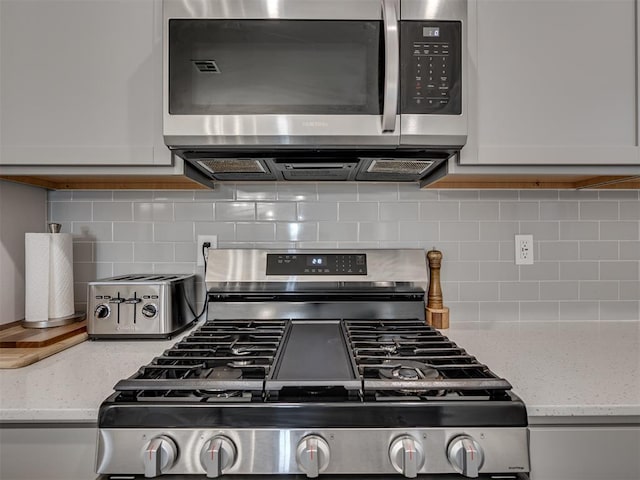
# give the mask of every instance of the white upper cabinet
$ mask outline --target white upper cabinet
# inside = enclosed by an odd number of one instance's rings
[[[476,17],[470,37],[471,74],[474,79],[470,92],[471,106],[470,142],[462,156],[462,164],[532,165],[640,165],[640,150],[638,146],[638,85],[637,0],[470,0],[470,18]]]
[[[161,49],[161,0],[0,0],[0,165],[167,165],[171,163],[170,153],[162,142],[161,109],[162,64]]]

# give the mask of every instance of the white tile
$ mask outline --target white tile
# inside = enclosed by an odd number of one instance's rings
[[[550,302],[540,301],[530,302],[526,301],[524,302],[520,302],[520,321],[554,321],[559,319],[559,302]]]
[[[619,286],[620,300],[636,301],[640,301],[640,281],[621,281]]]
[[[276,223],[276,240],[281,241],[289,241],[293,242],[298,241],[316,241],[318,238],[318,227],[316,223],[302,223],[293,222],[289,223]]]
[[[368,241],[390,241],[397,240],[399,231],[398,223],[394,222],[361,222],[359,225],[359,240],[363,242]]]
[[[174,215],[176,221],[214,221],[214,205],[210,203],[176,203],[174,206]]]
[[[638,321],[640,318],[640,302],[636,301],[615,301],[611,302],[607,301],[602,301],[600,304],[600,321],[617,321],[621,320],[632,321]]]
[[[540,201],[540,220],[578,220],[579,216],[579,202],[565,202],[561,201],[557,202]]]
[[[519,190],[479,190],[479,199],[482,200],[502,200],[500,201],[510,200],[514,201],[519,199]]]
[[[444,221],[440,223],[440,239],[444,240],[455,241],[453,240],[475,241],[479,240],[479,222],[448,222]]]
[[[199,235],[218,235],[218,242],[225,241],[231,241],[235,240],[236,226],[234,222],[195,222],[195,239]]]
[[[578,260],[579,254],[579,242],[575,241],[566,241],[562,242],[539,242],[539,259],[543,261],[551,261],[558,260],[556,261],[571,260]]]
[[[201,201],[206,202],[226,200],[231,201],[235,200],[236,188],[235,184],[222,183],[216,184],[214,190],[196,190],[194,193],[194,201],[199,202]]]
[[[517,282],[519,277],[519,268],[512,262],[480,262],[480,279],[484,281],[502,281]]]
[[[517,322],[519,319],[519,302],[506,302],[502,301],[500,302],[480,302],[479,307],[479,320],[483,322]]]
[[[147,242],[153,241],[153,223],[149,222],[113,222],[113,241],[124,241]]]
[[[640,229],[639,222],[627,221],[611,222],[607,221],[599,222],[600,228],[600,240],[640,240]]]
[[[94,252],[95,262],[128,262],[133,261],[133,243],[127,242],[118,242],[114,243],[106,242],[99,242],[95,244]]]
[[[500,203],[496,202],[478,201],[476,202],[461,202],[460,207],[460,220],[465,221],[473,220],[484,221],[498,220],[500,213]],[[536,212],[536,219],[537,217],[537,210]]]
[[[160,274],[192,274],[196,272],[196,267],[195,263],[153,263],[153,273]]]
[[[178,191],[168,191],[163,190],[159,191],[153,191],[153,198],[154,202],[193,202],[194,198],[194,191],[190,190]]]
[[[113,192],[113,201],[127,201],[150,202],[153,200],[153,191],[145,190],[117,190]]]
[[[536,202],[510,202],[500,202],[500,215],[499,217],[501,221],[532,221],[539,220],[539,204]]]
[[[243,201],[251,200],[255,201],[270,200],[276,200],[276,187],[275,183],[260,183],[258,184],[238,184],[236,187],[236,199]]]
[[[189,242],[185,243],[174,243],[174,258],[176,262],[186,263],[187,262],[195,262],[198,256],[202,256],[201,252],[198,252],[198,245],[194,242]]]
[[[579,222],[565,221],[560,223],[560,240],[598,240],[599,236],[599,227],[598,222],[585,221]]]
[[[524,201],[531,200],[558,200],[559,196],[557,190],[521,190],[519,193],[519,198]]]
[[[450,282],[457,281],[475,281],[479,280],[479,267],[478,262],[443,262],[441,269],[441,280]]]
[[[256,204],[256,219],[262,221],[293,221],[297,220],[297,212],[295,203],[260,202]]]
[[[559,240],[560,222],[558,221],[545,221],[537,222],[525,221],[520,223],[519,234],[529,234],[533,235],[535,241],[550,240]]]
[[[559,320],[584,321],[599,320],[599,302],[595,301],[571,301],[569,302],[560,302],[560,313]]]
[[[63,221],[92,221],[92,206],[91,202],[52,202],[50,205],[50,221],[59,223]]]
[[[560,200],[577,200],[581,201],[588,200],[594,200],[598,199],[598,192],[593,190],[559,190],[559,196]]]
[[[440,238],[439,231],[439,226],[437,222],[421,222],[401,221],[399,224],[399,241],[420,241],[423,245],[425,241],[430,245],[438,242]]]
[[[612,201],[584,201],[580,203],[580,220],[618,220],[618,211],[619,209],[618,202]]]
[[[460,216],[459,212],[460,208],[460,202],[451,202],[444,201],[440,202],[420,202],[420,220],[425,221],[458,221]]]
[[[142,203],[133,203],[134,213],[134,221],[174,221],[174,203],[148,203],[142,202]]]
[[[499,298],[499,283],[495,282],[459,282],[459,297],[461,301],[497,301]]]
[[[502,282],[500,285],[500,300],[510,301],[508,300],[527,301],[539,300],[540,296],[539,291],[539,282],[521,282],[517,283],[507,282]]]
[[[74,190],[73,193],[73,198],[74,202],[79,201],[111,201],[113,198],[113,191],[89,190]]]
[[[520,280],[525,281],[529,281],[542,280],[546,281],[551,280],[559,280],[559,269],[558,262],[542,262],[538,261],[532,265],[523,265],[519,266],[520,272]]]
[[[47,202],[66,201],[72,201],[72,191],[68,190],[48,190],[47,193]]]
[[[478,191],[470,190],[439,190],[439,200],[451,200],[470,201],[479,199],[479,195]]]
[[[133,207],[131,202],[93,202],[93,221],[129,221],[133,220]]]
[[[620,242],[620,260],[640,260],[640,241],[630,241],[628,242]]]
[[[271,241],[275,240],[275,224],[271,223],[236,223],[236,239],[239,241]]]
[[[367,221],[378,220],[378,203],[372,202],[340,202],[338,205],[338,217],[340,221]]]
[[[600,264],[600,280],[617,280],[634,281],[640,279],[640,262],[626,261],[617,261],[613,262],[609,261],[602,261]]]
[[[76,222],[75,220],[72,224],[72,229],[71,233],[73,234],[74,241],[89,241],[93,242],[100,241],[113,241],[113,226],[112,222]]]
[[[339,183],[321,183],[317,184],[318,198],[320,202],[356,201],[358,198],[357,185],[354,183],[348,183],[343,182]]]
[[[479,302],[449,302],[447,306],[450,310],[450,322],[464,322],[479,321]]]
[[[220,202],[216,204],[215,218],[219,221],[242,221],[255,220],[256,216],[255,211],[255,203],[251,202]]]
[[[186,242],[195,241],[194,230],[194,226],[193,222],[178,222],[166,223],[156,222],[154,225],[154,241],[161,242],[173,241],[174,242]]]
[[[358,195],[358,201],[394,201],[398,200],[398,184],[396,183],[375,182],[371,183],[362,182],[357,183]]]
[[[459,247],[460,257],[461,261],[471,261],[475,260],[482,261],[497,261],[499,258],[499,244],[496,242],[461,242]]]
[[[618,300],[619,294],[619,282],[615,281],[580,281],[580,299],[585,301],[606,300]]]
[[[298,220],[303,221],[337,221],[338,217],[338,204],[334,202],[318,203],[304,202],[297,203],[297,212]]]
[[[598,262],[582,261],[580,262],[559,262],[560,268],[560,280],[598,280],[599,276],[599,266]]]
[[[485,241],[505,241],[514,239],[519,230],[518,222],[498,222],[484,221],[480,223],[480,240]]]
[[[575,281],[545,281],[540,283],[540,300],[553,300],[560,301],[579,300],[579,282]]]
[[[317,185],[314,183],[276,183],[277,199],[279,200],[302,201],[318,201],[318,196]]]
[[[138,263],[174,262],[174,243],[134,243],[134,261]]]
[[[355,222],[318,222],[318,241],[358,241],[358,224]]]
[[[399,183],[398,188],[399,200],[436,201],[438,200],[439,196],[438,190],[420,189],[417,184],[413,183]]]
[[[618,241],[584,241],[579,243],[580,255],[580,260],[617,260],[619,255],[618,250]]]
[[[384,203],[380,203],[379,209],[380,219],[382,221],[390,221],[413,220],[418,220],[419,216],[419,204],[416,202],[400,202],[392,203],[386,202]]]

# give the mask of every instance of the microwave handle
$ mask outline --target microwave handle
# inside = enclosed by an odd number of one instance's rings
[[[396,117],[398,101],[399,83],[399,55],[398,2],[397,0],[382,0],[382,8],[384,28],[385,44],[385,75],[383,103],[382,128],[382,132],[393,132],[396,127]]]

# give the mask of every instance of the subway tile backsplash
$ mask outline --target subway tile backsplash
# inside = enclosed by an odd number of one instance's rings
[[[640,199],[638,191],[474,190],[420,190],[413,184],[334,183],[222,184],[212,191],[51,191],[48,197],[49,221],[62,223],[62,231],[74,233],[75,291],[79,310],[85,308],[86,282],[111,275],[139,272],[198,273],[201,290],[202,272],[196,265],[196,239],[200,234],[215,234],[220,248],[438,248],[443,252],[442,281],[445,303],[450,307],[452,321],[513,321],[640,320]],[[534,265],[515,266],[513,236],[517,233],[534,235]]]

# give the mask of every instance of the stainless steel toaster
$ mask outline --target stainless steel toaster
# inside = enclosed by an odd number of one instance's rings
[[[88,284],[88,319],[87,328],[90,339],[105,338],[168,338],[193,324],[197,317],[195,293],[195,275],[167,274],[130,274],[93,281]]]

